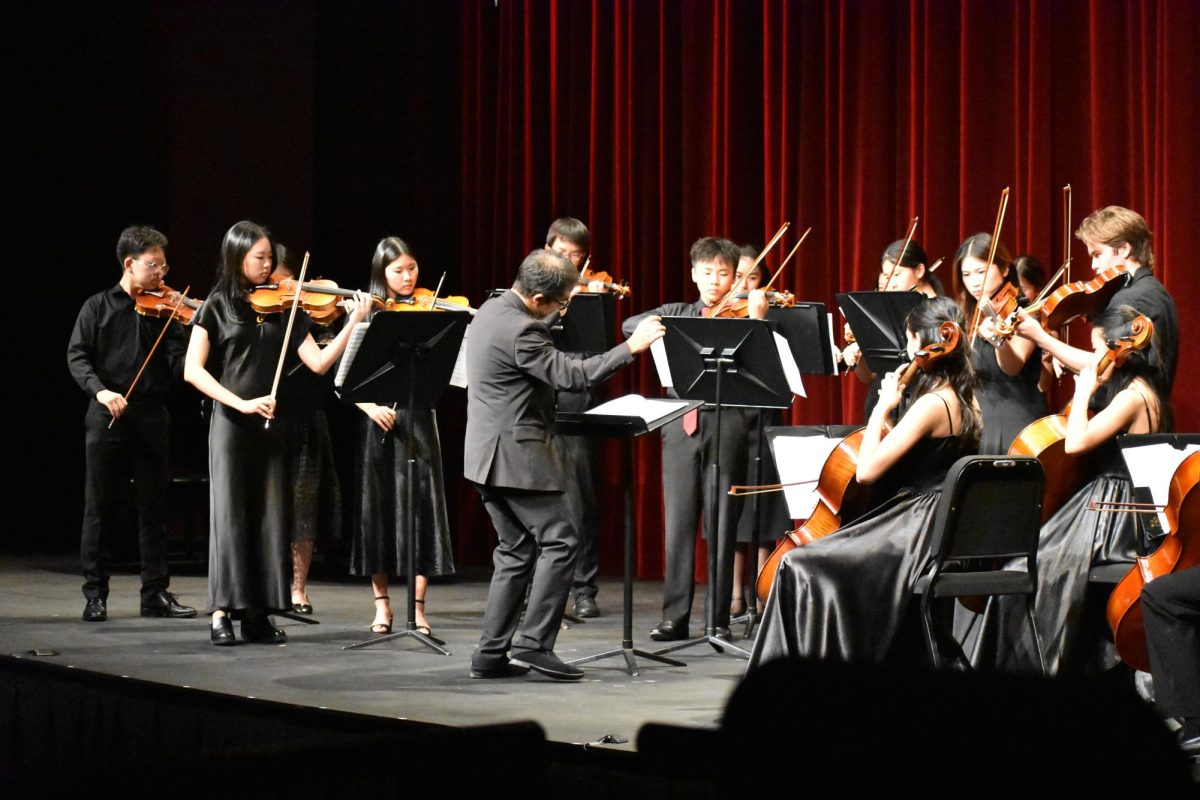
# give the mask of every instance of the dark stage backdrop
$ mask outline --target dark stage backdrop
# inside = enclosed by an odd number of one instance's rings
[[[801,298],[832,303],[834,291],[870,287],[881,250],[919,214],[919,237],[933,257],[951,254],[964,235],[991,228],[1001,187],[1014,192],[1003,238],[1010,248],[1056,264],[1063,248],[1059,187],[1074,185],[1074,223],[1099,204],[1121,203],[1143,211],[1156,235],[1157,270],[1183,309],[1200,291],[1186,271],[1195,200],[1199,14],[1191,1],[1018,3],[536,2],[478,0],[347,3],[182,1],[170,3],[43,4],[26,16],[3,56],[9,141],[5,149],[6,241],[12,273],[37,286],[14,310],[5,489],[10,509],[36,508],[35,521],[5,526],[4,550],[70,548],[77,542],[82,481],[82,395],[66,373],[63,354],[82,299],[116,281],[115,238],[126,223],[154,223],[170,236],[171,285],[208,292],[221,235],[244,217],[267,223],[292,249],[313,251],[313,270],[351,287],[364,284],[374,242],[386,233],[405,236],[417,249],[426,283],[447,272],[446,287],[480,300],[488,289],[509,284],[517,264],[558,214],[578,215],[593,228],[595,265],[631,282],[634,298],[618,304],[622,316],[671,300],[695,298],[686,260],[691,241],[708,233],[761,245],[785,219],[794,223],[785,247],[810,224],[814,231],[781,281]],[[609,574],[619,571],[619,493],[626,479],[636,484],[640,531],[639,576],[658,579],[662,566],[659,445],[653,437],[639,444],[636,475],[622,476],[608,451],[602,565]],[[451,511],[460,563],[486,565],[492,536],[479,500],[461,481],[463,394],[451,389],[441,415]],[[813,378],[792,416],[794,422],[853,422],[861,409],[862,389],[849,380]],[[175,463],[204,470],[204,433],[191,392],[177,398]],[[659,391],[648,359],[613,380],[609,393]],[[1182,384],[1175,397],[1182,428],[1196,429],[1200,414]],[[334,411],[335,436],[346,442],[348,412]],[[1181,376],[1200,366],[1184,346]]]
[[[786,219],[794,224],[785,248],[809,225],[814,230],[781,280],[798,298],[832,303],[834,292],[873,287],[881,250],[919,216],[918,238],[932,257],[950,256],[967,234],[992,228],[1002,187],[1012,192],[1002,239],[1015,253],[1032,253],[1053,266],[1062,259],[1064,223],[1059,188],[1073,185],[1073,224],[1100,205],[1123,204],[1143,212],[1156,236],[1157,272],[1180,304],[1184,339],[1193,332],[1186,309],[1200,292],[1190,270],[1196,201],[1200,14],[1191,0],[1148,2],[971,2],[864,0],[840,3],[717,0],[677,3],[504,1],[465,3],[462,23],[463,129],[463,261],[480,264],[472,291],[503,283],[524,251],[539,242],[548,221],[559,214],[577,215],[592,226],[593,264],[630,281],[634,298],[620,304],[622,315],[697,295],[688,273],[687,249],[696,237],[713,234],[762,245]],[[660,443],[649,436],[639,444],[635,475],[623,476],[611,451],[603,488],[606,530],[618,530],[618,491],[627,479],[636,486],[639,530],[638,574],[648,578],[662,575]],[[797,423],[851,422],[860,418],[864,390],[851,379],[812,378],[790,417]],[[659,391],[651,363],[647,358],[611,382],[613,393]],[[1179,424],[1187,431],[1200,421],[1184,380],[1175,394]],[[1072,242],[1076,277],[1091,276],[1082,245]],[[605,564],[617,564],[618,536],[604,541]],[[1200,360],[1184,346],[1180,375],[1200,367]],[[958,289],[945,268],[939,276]]]

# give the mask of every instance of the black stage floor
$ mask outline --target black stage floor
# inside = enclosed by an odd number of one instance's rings
[[[112,675],[297,705],[454,726],[533,720],[541,725],[551,743],[591,743],[609,736],[625,741],[595,746],[632,751],[638,730],[648,721],[705,729],[715,728],[727,700],[742,674],[746,662],[699,645],[675,655],[688,666],[674,668],[639,659],[640,675],[629,676],[620,657],[588,664],[585,680],[571,685],[537,677],[497,680],[469,679],[469,659],[480,633],[487,583],[481,580],[431,585],[427,605],[434,634],[445,641],[451,656],[437,655],[412,639],[401,638],[363,649],[343,651],[343,646],[372,637],[367,628],[374,614],[370,586],[364,583],[314,581],[309,592],[319,626],[277,619],[290,638],[282,647],[240,643],[232,648],[214,648],[208,641],[208,619],[170,620],[139,617],[137,575],[118,575],[113,578],[106,623],[82,623],[80,581],[68,559],[6,558],[0,565],[0,652]],[[621,645],[620,582],[603,580],[598,600],[604,615],[581,624],[565,623],[555,651],[567,661]],[[648,640],[648,630],[659,620],[660,582],[635,583],[634,631],[636,647],[650,651],[662,646]],[[206,597],[204,576],[174,576],[171,587],[186,604],[201,607]],[[397,585],[391,591],[394,612],[403,616],[405,586]],[[30,651],[53,651],[55,655],[29,656]],[[703,608],[703,586],[695,607]]]

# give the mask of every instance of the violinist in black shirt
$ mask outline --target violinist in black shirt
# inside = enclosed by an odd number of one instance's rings
[[[145,360],[168,320],[137,314],[134,299],[139,292],[158,290],[168,269],[165,254],[167,238],[151,226],[132,226],[121,232],[116,251],[122,271],[118,284],[87,299],[78,315],[68,347],[67,360],[72,377],[94,402],[90,402],[85,416],[86,474],[84,512],[80,550],[86,603],[82,619],[91,622],[106,621],[109,586],[109,549],[126,482],[132,474],[138,517],[141,564],[141,616],[193,618],[197,610],[180,604],[169,590],[163,503],[167,485],[169,418],[166,403],[169,387],[181,378],[185,346],[182,325],[170,324],[152,358]],[[132,392],[128,393],[144,361],[146,365]]]

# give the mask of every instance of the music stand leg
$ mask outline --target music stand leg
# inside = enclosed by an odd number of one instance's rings
[[[632,633],[634,550],[633,488],[627,483],[624,490],[624,521],[623,613],[623,636],[621,647],[567,662],[576,665],[601,660],[620,655],[625,659],[625,669],[630,676],[637,676],[639,672],[635,656],[672,666],[686,666],[683,662],[664,657],[660,654],[634,649]],[[622,442],[625,473],[628,477],[633,474],[632,439],[624,438]]]
[[[713,459],[710,469],[708,499],[709,517],[714,523],[707,553],[708,590],[706,596],[706,611],[705,632],[703,636],[671,645],[653,652],[658,656],[678,651],[706,642],[719,654],[749,659],[749,652],[723,639],[716,636],[717,600],[717,555],[721,550],[723,541],[722,536],[730,533],[722,531],[719,497],[720,476],[721,428],[721,379],[725,364],[733,364],[732,359],[716,354],[706,360],[711,363],[715,374],[714,409],[714,436]]]
[[[444,646],[445,642],[437,638],[417,631],[415,621],[415,553],[418,543],[414,495],[416,461],[414,453],[415,427],[415,381],[410,381],[407,408],[406,433],[406,478],[405,511],[409,541],[405,549],[406,593],[406,621],[405,630],[381,636],[344,646],[343,650],[363,648],[398,638],[411,637],[432,650],[446,656],[452,655]],[[409,348],[409,374],[416,374],[417,348]]]

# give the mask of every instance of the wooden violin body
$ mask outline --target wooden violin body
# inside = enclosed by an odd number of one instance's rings
[[[354,290],[339,288],[334,281],[320,279],[299,284],[295,279],[277,274],[271,275],[268,283],[255,287],[248,296],[249,301],[257,314],[264,315],[279,313],[291,307],[296,294],[300,292],[300,305],[318,324],[328,324],[341,315],[342,309],[338,304],[340,298],[355,296]],[[383,302],[375,297],[375,303],[380,306]]]
[[[190,325],[196,312],[201,306],[203,301],[187,297],[165,285],[156,290],[139,292],[134,298],[135,308],[138,314],[154,317],[169,317],[173,314],[185,325]]]
[[[1043,326],[1048,330],[1058,330],[1080,317],[1091,317],[1106,309],[1116,292],[1125,285],[1125,270],[1120,267],[1112,267],[1100,273],[1088,281],[1078,281],[1058,287],[1045,299],[1040,308]]]
[[[624,279],[618,283],[608,272],[592,270],[586,263],[580,273],[579,284],[584,287],[582,291],[586,291],[586,286],[592,282],[601,282],[607,290],[619,299],[624,299],[632,295],[632,290]]]
[[[1135,566],[1116,586],[1107,604],[1107,616],[1117,650],[1122,660],[1135,669],[1145,672],[1151,671],[1146,642],[1140,595],[1145,584],[1161,576],[1200,565],[1200,492],[1192,492],[1200,480],[1200,451],[1189,456],[1181,463],[1172,476],[1165,514],[1168,522],[1168,534],[1152,554],[1137,558]]]
[[[468,299],[464,296],[435,297],[435,291],[423,288],[417,288],[406,298],[388,299],[382,303],[381,308],[385,311],[449,311],[475,313],[476,309],[471,307]]]

